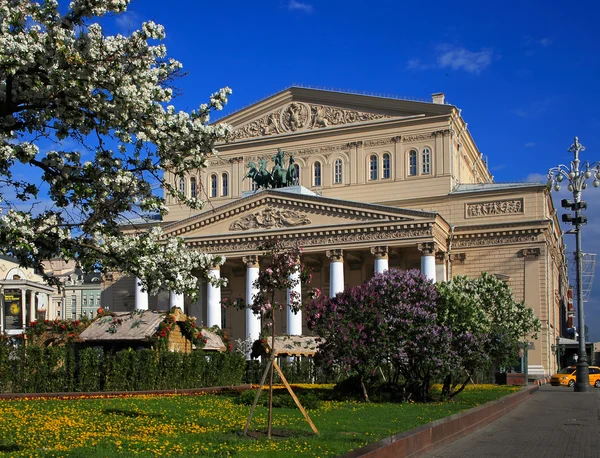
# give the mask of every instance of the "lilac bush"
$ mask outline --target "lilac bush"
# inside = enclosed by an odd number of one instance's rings
[[[332,298],[321,297],[306,306],[309,328],[323,338],[319,347],[319,356],[328,364],[340,364],[349,372],[359,376],[366,400],[368,400],[367,383],[378,369],[385,367],[390,377],[389,382],[396,383],[402,381],[407,397],[417,400],[427,400],[430,385],[433,379],[453,368],[452,335],[449,328],[437,323],[436,303],[437,295],[434,285],[417,270],[402,271],[391,270],[378,274],[363,285],[346,290]]]

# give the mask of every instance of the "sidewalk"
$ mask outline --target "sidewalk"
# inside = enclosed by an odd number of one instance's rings
[[[568,457],[589,458],[600,457],[600,389],[592,387],[590,393],[574,393],[571,388],[542,385],[540,389],[510,413],[484,428],[443,447],[421,456],[428,458],[502,457],[519,458],[524,457],[564,458]]]

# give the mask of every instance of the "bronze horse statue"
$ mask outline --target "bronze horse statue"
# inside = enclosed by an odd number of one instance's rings
[[[253,162],[249,162],[247,166],[249,170],[243,179],[250,178],[256,185],[258,189],[280,188],[288,186],[298,185],[298,175],[296,167],[294,165],[294,159],[292,154],[289,155],[289,163],[288,168],[284,168],[284,160],[285,152],[278,148],[277,152],[273,158],[274,165],[270,173],[267,169],[266,162],[264,158],[259,159],[259,167]]]

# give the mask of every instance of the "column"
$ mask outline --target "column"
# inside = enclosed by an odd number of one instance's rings
[[[23,329],[26,325],[26,309],[27,305],[26,300],[26,291],[25,289],[21,289],[21,305],[22,325]],[[62,316],[61,319],[63,319]]]
[[[169,310],[173,308],[174,307],[179,307],[183,312],[184,308],[184,294],[181,294],[174,291],[169,291]]]
[[[302,314],[301,310],[294,312],[290,307],[292,296],[294,297],[294,303],[301,303],[301,291],[300,272],[297,268],[292,274],[291,272],[289,279],[296,283],[293,287],[287,289],[287,331],[288,335],[302,335]]]
[[[257,255],[250,255],[242,258],[243,261],[246,266],[246,339],[250,344],[246,358],[250,360],[250,349],[252,343],[260,337],[261,326],[260,315],[253,313],[252,307],[254,295],[258,293],[258,288],[255,287],[254,282],[258,279],[259,271],[259,260]]]
[[[421,261],[421,272],[426,278],[432,280],[435,284],[436,278],[435,251],[435,242],[427,242],[418,244],[418,249],[422,252]]]
[[[436,264],[436,281],[448,281],[447,274],[447,252],[439,252],[435,254]]]
[[[375,274],[384,272],[389,270],[388,251],[388,246],[377,246],[371,248],[371,252],[374,256],[375,260],[374,271]]]
[[[36,316],[35,299],[36,294],[32,290],[30,293],[29,315],[29,322],[32,322],[36,320]]]
[[[210,281],[211,277],[218,280],[220,279],[220,265],[217,264],[212,266],[208,272],[209,281],[207,283],[207,327],[217,326],[220,328],[222,324],[221,292],[221,287],[212,285]]]
[[[135,310],[149,310],[149,296],[147,291],[143,291],[139,278],[135,276],[135,289],[134,294],[135,306]]]
[[[326,255],[330,260],[330,297],[335,297],[336,294],[344,291],[344,273],[343,254],[343,250],[338,249],[336,250],[327,250]]]

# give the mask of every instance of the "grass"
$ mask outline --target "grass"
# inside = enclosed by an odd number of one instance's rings
[[[48,399],[28,399],[0,401],[0,456],[21,457],[92,457],[232,456],[241,457],[336,456],[391,435],[501,397],[515,391],[513,387],[484,385],[467,388],[454,402],[425,404],[408,403],[398,404],[366,404],[358,402],[323,401],[320,407],[309,412],[311,418],[319,430],[320,436],[314,436],[298,409],[278,408],[274,410],[274,430],[277,436],[272,441],[261,435],[266,430],[267,408],[259,407],[250,428],[254,437],[240,437],[237,433],[243,429],[249,410],[248,406],[236,404],[236,395],[166,396],[131,396],[127,397],[60,400]]]

